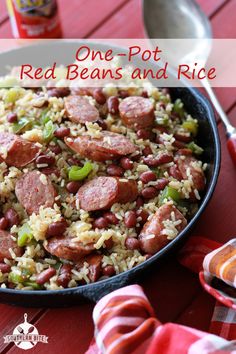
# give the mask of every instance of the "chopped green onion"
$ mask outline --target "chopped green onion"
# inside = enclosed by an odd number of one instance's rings
[[[184,122],[183,121],[182,127],[189,132],[194,136],[196,136],[198,132],[198,123],[196,121],[192,119],[189,119]]]
[[[5,103],[15,103],[15,101],[17,101],[19,97],[19,92],[20,94],[19,88],[10,88],[7,92],[5,98]]]
[[[43,137],[45,142],[50,142],[52,139],[54,134],[55,128],[55,127],[52,121],[50,119],[45,125],[43,132]]]
[[[192,150],[193,153],[197,155],[201,155],[202,154],[204,150],[194,142],[190,142],[187,146],[190,150]]]
[[[23,282],[24,280],[25,279],[21,276],[23,275],[17,274],[19,273],[10,272],[8,276],[9,281],[15,284],[18,284]]]
[[[69,173],[68,175],[70,180],[73,181],[79,181],[85,179],[92,170],[93,169],[93,165],[89,162],[86,162],[82,168],[78,166],[71,166],[70,170],[69,168]]]
[[[184,117],[184,110],[182,101],[179,99],[177,99],[174,103],[173,108],[173,112],[177,114],[178,114],[181,119]]]
[[[44,110],[43,111],[41,114],[41,122],[44,126],[50,119],[47,114],[48,114],[48,108]]]
[[[18,121],[14,123],[13,124],[13,132],[16,133],[20,132],[20,131],[28,125],[29,125],[30,122],[29,119],[28,119],[24,117],[22,118]]]
[[[18,235],[17,243],[19,247],[22,247],[26,245],[33,237],[32,231],[27,223],[25,223],[19,228]]]
[[[31,281],[26,281],[28,282],[24,282],[24,286],[29,286],[33,288],[35,290],[41,290],[42,288],[43,287],[35,282]]]
[[[178,202],[180,200],[180,196],[181,197],[179,192],[175,189],[169,186],[166,186],[161,195],[160,202],[163,203],[165,199],[171,199],[176,202]]]

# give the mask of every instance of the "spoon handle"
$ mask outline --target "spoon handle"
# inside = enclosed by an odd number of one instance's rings
[[[230,122],[222,107],[217,98],[208,80],[206,79],[205,79],[201,81],[203,87],[204,87],[208,94],[214,107],[219,115],[226,129],[227,139],[228,137],[227,146],[228,150],[232,159],[236,166],[236,129]]]

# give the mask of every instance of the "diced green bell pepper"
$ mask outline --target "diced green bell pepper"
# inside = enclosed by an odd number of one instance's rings
[[[17,243],[19,247],[24,247],[33,237],[32,231],[27,223],[25,223],[19,228],[18,235]]]
[[[169,186],[166,186],[161,195],[160,202],[163,203],[165,199],[171,199],[177,203],[180,199],[181,197],[179,192],[175,189]]]
[[[74,181],[80,181],[86,178],[93,169],[93,165],[89,162],[86,162],[83,167],[75,166],[71,166],[71,167],[68,174],[69,176],[69,180]]]

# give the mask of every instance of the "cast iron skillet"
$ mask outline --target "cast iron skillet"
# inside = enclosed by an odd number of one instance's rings
[[[106,294],[127,284],[136,282],[162,259],[166,255],[177,248],[181,244],[197,221],[209,202],[216,184],[220,166],[220,143],[217,128],[213,111],[210,103],[197,89],[187,87],[181,88],[171,88],[171,96],[174,98],[181,98],[188,112],[199,121],[199,143],[204,149],[203,161],[208,163],[208,168],[206,172],[207,183],[204,195],[201,202],[199,210],[183,231],[170,243],[149,259],[143,263],[130,270],[105,280],[94,283],[73,288],[54,291],[25,291],[10,289],[0,289],[0,302],[8,303],[17,305],[35,307],[60,307],[73,305],[77,305],[88,300],[92,301],[96,301]],[[73,63],[75,50],[84,42],[81,41],[62,43],[58,42],[47,44],[41,44],[37,46],[31,46],[14,50],[1,54],[0,59],[0,74],[3,74],[3,68],[8,65],[14,66],[27,61],[33,52],[37,59],[34,65],[43,66],[44,62],[43,50],[47,49],[52,54],[52,60],[60,55],[62,63]],[[105,45],[101,45],[104,50],[109,48]]]

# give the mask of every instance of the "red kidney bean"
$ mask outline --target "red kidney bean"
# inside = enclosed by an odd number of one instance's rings
[[[10,265],[4,263],[0,263],[0,273],[1,271],[4,275],[4,273],[9,273],[11,269]]]
[[[103,275],[106,276],[110,277],[116,274],[114,266],[110,265],[106,265],[108,266],[105,266],[102,270]]]
[[[113,237],[109,238],[109,239],[104,241],[104,243],[107,250],[108,248],[108,250],[112,248],[114,244],[114,242],[112,238]]]
[[[169,182],[168,181],[168,180],[164,178],[161,178],[157,180],[154,186],[157,190],[163,190]]]
[[[141,155],[139,152],[134,155],[129,157],[134,161],[139,161],[141,157]]]
[[[139,177],[139,178],[142,182],[146,184],[147,183],[151,181],[155,181],[157,178],[155,173],[151,171],[146,171],[142,173]]]
[[[107,171],[108,175],[113,176],[122,177],[124,173],[124,171],[122,167],[112,164],[107,167]]]
[[[148,98],[148,94],[146,90],[144,90],[141,95],[142,97],[147,98]]]
[[[4,215],[5,218],[8,222],[8,227],[10,227],[10,228],[14,225],[18,225],[20,223],[20,219],[18,213],[12,208],[11,208],[7,210]]]
[[[16,113],[9,113],[7,116],[7,121],[10,123],[15,123],[18,119],[18,117]]]
[[[147,187],[143,189],[141,193],[144,198],[147,199],[151,199],[157,196],[158,192],[156,188],[149,186],[151,187]]]
[[[81,161],[80,160],[73,157],[69,157],[71,158],[68,158],[67,162],[72,166],[72,165],[81,166],[82,166]]]
[[[173,161],[173,156],[168,153],[162,153],[156,156],[152,156],[144,157],[143,162],[150,167],[157,167],[163,164],[168,163]]]
[[[65,219],[61,219],[60,221],[54,222],[49,225],[46,233],[46,237],[50,237],[63,235],[65,232],[68,225]]]
[[[124,219],[124,223],[127,228],[132,228],[136,226],[137,220],[136,214],[135,211],[129,211],[125,213]]]
[[[4,217],[1,217],[0,220],[0,230],[6,230],[7,229],[9,224],[8,220]]]
[[[119,219],[116,217],[114,213],[110,212],[105,212],[103,215],[109,223],[109,224],[113,224],[115,225],[119,223]]]
[[[44,167],[46,168],[42,168],[40,169],[41,173],[42,173],[48,176],[49,175],[54,174],[58,177],[60,176],[60,172],[57,168],[53,167]]]
[[[176,165],[172,165],[174,166],[169,167],[168,171],[169,175],[178,180],[182,180],[182,178],[183,178],[181,173]]]
[[[112,97],[109,97],[107,101],[108,111],[109,113],[115,115],[119,113],[119,101],[118,97],[114,96],[110,96]]]
[[[180,117],[178,113],[174,112],[172,112],[170,116],[171,120],[174,121],[180,119]]]
[[[95,89],[93,92],[93,97],[96,101],[97,103],[101,105],[105,104],[106,100],[106,97],[103,92],[102,89],[98,88],[99,89]]]
[[[156,126],[155,129],[159,131],[161,133],[167,133],[168,131],[168,129],[166,127],[162,126]]]
[[[69,282],[71,279],[71,272],[72,266],[69,264],[63,264],[61,268],[60,269],[60,273],[57,279],[57,284],[65,288],[66,287],[67,287]]]
[[[82,183],[78,181],[73,181],[69,182],[66,184],[66,188],[69,193],[76,194],[80,187],[81,187]]]
[[[56,155],[57,155],[62,152],[62,151],[61,147],[57,144],[58,145],[49,145],[49,147],[50,151],[51,151]]]
[[[146,146],[143,150],[142,152],[144,156],[147,156],[152,154],[153,153],[151,147],[150,146]]]
[[[107,227],[108,225],[108,221],[107,219],[103,217],[98,217],[100,218],[95,219],[93,223],[93,228],[96,229],[94,228],[102,229]]]
[[[127,249],[132,250],[138,250],[140,248],[139,241],[138,239],[130,237],[127,237],[125,241],[125,245]]]
[[[141,222],[140,220],[139,223],[144,224],[147,220],[149,216],[149,213],[145,210],[144,209],[136,211],[137,218],[141,218]]]
[[[59,87],[57,88],[50,88],[47,92],[49,97],[58,97],[56,98],[68,96],[70,93],[70,89],[66,87]]]
[[[188,156],[192,155],[192,150],[186,148],[184,149],[179,149],[176,153],[176,155],[183,155]]]
[[[186,146],[186,144],[178,140],[175,140],[172,145],[177,148],[180,149],[184,149]]]
[[[103,130],[107,130],[107,126],[106,122],[102,119],[98,119],[96,122],[102,129]]]
[[[129,95],[128,91],[124,90],[120,90],[119,93],[119,97],[124,99],[125,98],[129,96]]]
[[[174,138],[179,141],[182,142],[187,143],[191,141],[192,140],[191,136],[185,135],[180,133],[176,133],[175,135],[174,133]]]
[[[151,139],[152,135],[152,132],[149,130],[143,129],[139,129],[136,134],[138,135],[136,136],[140,139],[145,139],[143,140],[150,139]]]
[[[47,155],[39,155],[36,159],[35,161],[37,165],[42,164],[48,164],[46,165],[51,166],[55,164],[55,158],[53,156]]]
[[[54,136],[58,138],[63,138],[70,135],[70,128],[65,127],[61,127],[57,129],[56,129],[54,133]]]
[[[136,207],[137,209],[141,207],[142,205],[143,207],[144,202],[142,198],[143,197],[138,197],[136,200]]]
[[[127,157],[123,157],[122,159],[121,157],[120,163],[121,167],[125,170],[131,170],[133,169],[133,165],[134,165],[133,161],[131,160]]]
[[[40,285],[42,285],[49,281],[51,277],[53,277],[56,273],[56,269],[51,267],[43,271],[39,274],[36,277],[36,283]]]
[[[163,103],[160,103],[159,107],[165,109],[166,107],[167,106]]]

